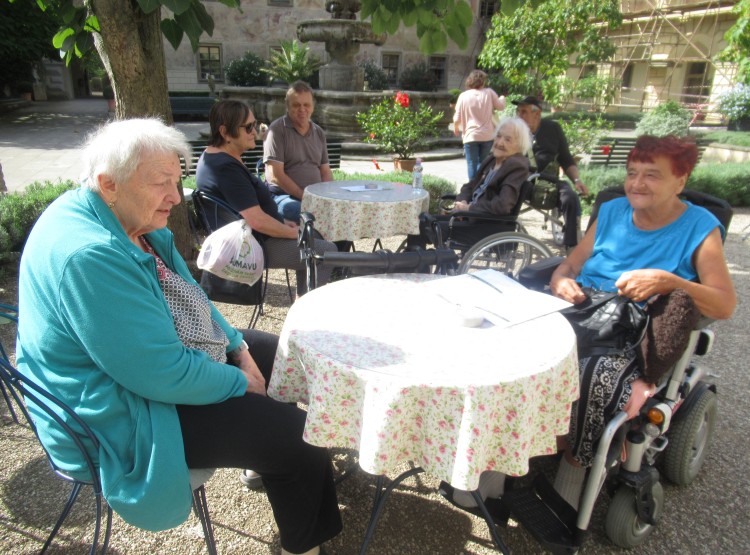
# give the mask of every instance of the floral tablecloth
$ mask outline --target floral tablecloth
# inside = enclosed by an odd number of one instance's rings
[[[305,190],[302,201],[302,211],[312,213],[315,217],[315,228],[329,241],[347,240],[352,241],[365,238],[378,238],[419,233],[418,219],[420,213],[429,210],[429,194],[424,190],[414,191],[411,186],[398,183],[353,180],[321,183],[308,186]],[[346,187],[363,190],[348,190]]]
[[[490,469],[513,475],[527,474],[529,457],[556,452],[556,437],[568,431],[571,402],[578,397],[578,376],[575,337],[566,320],[558,312],[502,330],[485,321],[481,328],[463,327],[456,317],[455,308],[433,294],[424,282],[439,276],[413,274],[354,278],[326,285],[305,295],[292,306],[283,327],[268,394],[282,401],[307,403],[309,412],[303,438],[318,446],[354,448],[359,451],[359,465],[374,475],[388,474],[404,461],[413,461],[433,475],[463,490],[476,490],[481,472]]]

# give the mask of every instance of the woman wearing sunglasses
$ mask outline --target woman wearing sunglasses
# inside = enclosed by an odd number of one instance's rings
[[[284,221],[266,185],[246,167],[241,158],[243,152],[255,147],[258,123],[249,107],[243,102],[235,100],[223,100],[214,104],[209,114],[210,132],[209,145],[199,159],[196,170],[196,184],[198,189],[224,201],[240,214],[257,235],[261,237],[264,246],[266,267],[296,270],[297,296],[305,292],[305,267],[299,253],[297,223]],[[315,242],[316,252],[337,251],[336,245],[320,239]],[[320,284],[326,284],[331,273],[322,271],[317,275]]]

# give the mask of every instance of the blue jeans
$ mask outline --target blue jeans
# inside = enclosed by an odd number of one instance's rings
[[[289,220],[299,224],[300,220],[301,202],[288,194],[283,194],[281,195],[274,195],[274,201],[276,202],[279,212],[285,220]]]
[[[485,141],[483,142],[468,142],[463,145],[465,157],[467,161],[468,174],[469,180],[473,179],[478,171],[482,161],[490,154],[493,145],[493,141]]]

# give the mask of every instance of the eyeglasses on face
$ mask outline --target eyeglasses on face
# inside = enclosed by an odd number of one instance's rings
[[[258,128],[259,122],[260,121],[256,120],[248,124],[240,126],[240,127],[245,129],[248,134],[252,133],[252,132]]]

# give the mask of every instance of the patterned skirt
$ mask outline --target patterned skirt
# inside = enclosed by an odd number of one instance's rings
[[[640,376],[634,349],[626,349],[624,353],[585,357],[579,360],[580,386],[580,398],[573,403],[568,445],[575,460],[585,467],[589,467],[593,461],[596,445],[606,426],[616,413],[622,409],[631,396],[631,383]]]

